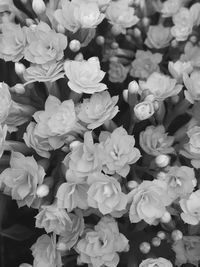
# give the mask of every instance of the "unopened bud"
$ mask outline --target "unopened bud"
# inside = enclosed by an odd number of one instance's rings
[[[72,52],[78,52],[80,50],[81,46],[81,45],[80,41],[73,39],[75,40],[71,40],[69,44],[69,47]]]
[[[131,81],[133,82],[130,82],[128,86],[128,90],[130,94],[137,94],[139,90],[139,86],[137,82],[135,81]]]
[[[124,92],[121,94],[123,94],[123,98],[125,102],[128,102],[128,90],[127,89],[122,91]]]
[[[157,238],[158,237],[162,240],[163,240],[167,237],[166,236],[165,232],[161,231],[160,230],[157,234]]]
[[[141,36],[141,32],[139,28],[134,28],[133,33],[134,37],[136,38],[140,38]]]
[[[121,27],[117,25],[114,25],[111,29],[111,31],[114,36],[119,36],[117,35],[121,34]]]
[[[35,24],[35,21],[29,18],[26,19],[26,24],[28,27]]]
[[[129,181],[127,185],[130,190],[131,190],[137,187],[138,185],[138,183],[137,182],[132,180],[133,181]]]
[[[25,88],[23,84],[18,83],[17,85],[16,83],[15,87],[14,85],[12,91],[18,94],[24,94],[25,92]]]
[[[105,41],[105,40],[104,36],[100,36],[100,35],[96,37],[96,43],[99,45],[104,45]]]
[[[169,165],[170,161],[170,157],[168,155],[164,155],[165,154],[161,155],[158,155],[155,159],[155,163],[156,163],[158,167],[163,168]]]
[[[174,230],[171,234],[171,238],[175,241],[177,241],[183,238],[183,233],[179,230],[175,229],[177,230]]]
[[[155,237],[151,240],[153,241],[151,242],[154,247],[159,247],[161,243],[161,239],[159,237]]]
[[[147,242],[142,242],[139,247],[140,251],[144,254],[148,254],[150,252],[151,248],[150,244]]]
[[[64,34],[65,32],[65,28],[60,24],[58,24],[57,27],[57,32]]]
[[[116,42],[112,42],[111,44],[111,48],[114,49],[115,49],[119,48],[119,44]]]
[[[72,150],[77,147],[81,144],[82,144],[80,141],[76,140],[77,141],[72,141],[74,142],[70,143],[70,146],[69,146],[71,150]]]
[[[15,71],[17,75],[22,75],[26,69],[24,65],[21,63],[16,62],[15,65]]]
[[[161,218],[161,222],[164,223],[169,223],[171,220],[171,216],[169,212],[167,210]]]
[[[39,185],[36,192],[36,195],[40,198],[46,197],[49,193],[49,187],[45,184],[41,184],[43,185]]]
[[[32,4],[32,8],[35,13],[37,14],[41,14],[45,12],[46,8],[45,4],[43,0],[33,0]]]
[[[84,58],[84,57],[82,53],[78,53],[75,57],[74,60],[78,61],[82,61]]]

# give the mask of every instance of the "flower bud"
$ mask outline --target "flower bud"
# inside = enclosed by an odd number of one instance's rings
[[[141,32],[139,28],[134,28],[133,33],[134,37],[138,39],[142,38],[141,37]]]
[[[114,25],[113,27],[112,25],[111,32],[114,36],[119,36],[117,35],[121,34],[121,29],[118,25]]]
[[[40,198],[46,197],[49,193],[49,187],[45,184],[41,184],[43,185],[39,185],[36,192],[36,195]]]
[[[22,75],[26,69],[24,65],[21,63],[16,62],[15,65],[15,71],[17,75]]]
[[[150,244],[147,242],[142,242],[139,247],[140,251],[144,254],[148,254],[150,252],[151,248]]]
[[[196,43],[198,39],[197,40],[197,36],[193,35],[190,37],[190,43],[191,41],[194,45]]]
[[[71,150],[72,150],[77,147],[81,144],[82,144],[80,141],[76,140],[77,141],[72,141],[74,142],[70,143],[70,146],[69,146]]]
[[[161,222],[164,223],[169,223],[171,220],[171,216],[169,212],[167,210],[161,218]]]
[[[150,19],[148,17],[144,17],[142,20],[142,24],[146,29],[150,24]]]
[[[65,28],[60,24],[58,24],[57,27],[57,32],[62,33],[64,34],[65,32]]]
[[[167,166],[168,166],[168,165],[170,162],[170,157],[167,155],[163,155],[165,154],[161,155],[160,155],[155,158],[155,163],[156,163],[158,167],[163,168]]]
[[[171,234],[172,239],[175,241],[177,241],[183,238],[183,233],[179,230],[175,229],[177,230],[174,230]]]
[[[128,90],[127,89],[122,91],[124,92],[121,94],[123,94],[123,98],[125,102],[128,102]]]
[[[84,57],[82,53],[78,53],[75,57],[74,60],[78,61],[82,61],[84,58]]]
[[[43,0],[33,0],[32,4],[32,8],[35,13],[37,14],[41,14],[45,12],[46,8],[45,4]]]
[[[138,183],[137,182],[132,180],[131,182],[130,180],[127,184],[128,188],[131,190],[137,187],[138,185]]]
[[[166,173],[164,172],[159,172],[157,175],[157,179],[161,180],[165,180],[166,176]]]
[[[177,104],[179,102],[180,98],[180,96],[178,95],[174,95],[176,96],[172,96],[171,99],[172,103]]]
[[[157,234],[157,238],[158,237],[162,240],[163,240],[167,237],[166,236],[165,232],[161,231],[160,230]]]
[[[57,245],[57,250],[58,250],[62,252],[66,251],[68,248],[64,242],[58,242]]]
[[[80,41],[73,39],[75,40],[71,40],[69,44],[69,47],[72,52],[78,52],[80,50],[81,46],[81,45]]]
[[[35,24],[35,21],[29,18],[26,19],[26,24],[28,27]]]
[[[137,104],[134,108],[134,112],[137,119],[143,121],[141,120],[145,120],[151,117],[154,113],[154,106],[152,102],[148,101],[144,101],[142,102]]]
[[[115,49],[119,48],[119,44],[116,42],[112,42],[111,44],[111,48],[114,49]]]
[[[159,237],[155,237],[151,240],[153,241],[151,242],[154,247],[159,247],[161,243],[161,239]]]
[[[25,93],[25,89],[23,84],[18,83],[18,85],[17,83],[14,87],[13,85],[12,92],[14,92],[18,94],[24,94]]]
[[[96,43],[99,45],[104,45],[105,41],[105,40],[104,36],[100,36],[100,35],[96,37]]]
[[[131,81],[133,82],[130,82],[128,86],[128,90],[130,94],[137,94],[139,90],[139,86],[137,82],[135,81]]]

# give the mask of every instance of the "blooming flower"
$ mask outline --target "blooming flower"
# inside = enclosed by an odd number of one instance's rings
[[[175,263],[177,266],[181,266],[183,264],[189,263],[195,265],[197,267],[200,259],[199,249],[200,251],[200,237],[198,236],[183,236],[183,238],[177,241],[172,245],[172,249],[175,253],[176,255],[176,259]]]
[[[135,14],[134,16],[135,11],[133,7],[128,6],[127,2],[121,0],[116,2],[111,1],[109,5],[106,10],[106,18],[108,19],[109,23],[116,27],[121,33],[125,34],[126,30],[125,32],[126,28],[127,28],[131,27],[138,23],[139,19]]]
[[[84,220],[80,212],[78,211],[77,210],[75,214],[71,213],[69,215],[71,222],[71,226],[66,228],[64,235],[59,237],[58,244],[60,243],[65,245],[65,249],[68,250],[69,250],[77,243],[79,236],[81,236],[83,234],[84,228]]]
[[[119,127],[114,130],[111,134],[108,132],[101,132],[99,139],[100,143],[99,147],[100,149],[99,151],[103,166],[103,169],[105,173],[114,174],[115,172],[120,175],[124,177],[126,177],[130,169],[129,165],[134,163],[141,157],[140,152],[137,148],[133,147],[135,146],[135,140],[133,136],[127,134],[126,130],[122,127]]]
[[[119,257],[117,252],[127,251],[129,248],[128,241],[124,235],[119,232],[118,226],[116,222],[112,217],[104,216],[95,227],[94,230],[88,230],[85,235],[85,237],[80,240],[74,249],[79,253],[78,259],[77,260],[78,264],[85,263],[95,267],[106,266],[111,266],[116,267],[119,262]]]
[[[23,75],[25,80],[29,82],[36,82],[34,81],[42,82],[46,82],[48,81],[53,82],[61,78],[64,78],[64,73],[63,62],[55,62],[57,61],[45,64],[31,64],[31,66],[26,69]]]
[[[10,93],[8,85],[5,83],[0,83],[0,123],[3,123],[6,119],[8,116],[11,105],[12,102]]]
[[[67,209],[68,212],[70,212],[76,208],[82,209],[84,210],[88,208],[87,196],[87,192],[89,187],[87,183],[81,182],[83,183],[78,182],[80,183],[69,181],[71,182],[66,182],[61,184],[58,189],[56,196],[58,204],[58,207],[65,209]]]
[[[175,24],[171,29],[171,34],[175,37],[177,41],[185,41],[192,32],[193,24],[193,19],[189,10],[190,9],[184,8],[186,7],[181,7],[177,14],[173,15],[173,17],[172,19],[174,24]]]
[[[94,208],[98,208],[100,212],[104,215],[109,214],[115,212],[119,212],[125,210],[127,203],[127,197],[122,191],[120,184],[116,179],[116,178],[105,175],[99,172],[100,173],[95,173],[88,176],[87,182],[90,186],[88,192],[87,191],[88,199],[88,204],[89,206]]]
[[[148,258],[142,261],[140,265],[138,266],[141,267],[173,267],[172,263],[168,260],[164,258],[160,257],[158,258]]]
[[[179,166],[174,166],[169,168],[167,173],[165,174],[163,179],[167,184],[168,189],[167,187],[168,194],[172,199],[173,200],[177,199],[177,198],[186,196],[192,192],[197,183],[197,181],[195,177],[194,169],[186,166],[177,167]]]
[[[7,22],[8,23],[3,23],[1,27],[2,33],[1,35],[0,33],[0,57],[6,61],[10,61],[17,62],[24,57],[24,50],[26,46],[26,36],[23,28],[18,24]]]
[[[144,79],[148,78],[153,72],[157,72],[159,71],[159,67],[158,65],[162,60],[162,54],[158,53],[154,53],[154,54],[149,51],[137,50],[137,51],[135,55],[135,59],[131,64],[131,66],[130,75],[137,78]]]
[[[152,125],[153,126],[150,126],[146,127],[145,131],[141,132],[140,135],[140,141],[139,139],[140,145],[145,152],[150,155],[157,156],[161,154],[169,154],[174,152],[174,147],[173,149],[172,145],[174,141],[174,137],[172,136],[168,136],[166,132],[165,134],[165,130],[163,125],[160,125],[156,127]]]
[[[134,108],[134,113],[137,119],[141,120],[145,120],[149,118],[153,115],[155,111],[154,107],[153,102],[149,101],[145,101],[138,103]]]
[[[189,138],[189,142],[185,144],[184,145],[184,149],[182,150],[180,150],[180,154],[184,155],[187,158],[191,159],[191,164],[196,168],[200,168],[200,127],[198,126],[194,126],[186,132]]]
[[[75,112],[74,102],[70,99],[71,100],[66,100],[62,102],[57,98],[51,95],[49,95],[45,103],[45,111],[39,111],[35,112],[33,116],[37,124],[34,130],[36,135],[42,138],[47,138],[51,146],[55,149],[61,147],[64,143],[65,139],[67,135],[73,132],[80,132],[84,129],[77,123],[77,118]]]
[[[0,185],[4,192],[5,193],[12,196],[12,198],[16,200],[19,207],[26,206],[36,208],[40,205],[40,199],[37,198],[36,193],[37,187],[42,184],[45,174],[43,167],[38,164],[33,157],[26,157],[22,154],[18,152],[12,152],[10,162],[10,168],[5,169],[0,175]]]
[[[184,54],[181,55],[180,60],[184,62],[186,62],[190,61],[193,67],[200,67],[200,47],[191,43],[192,42],[187,42],[184,48]]]
[[[200,71],[196,70],[194,70],[190,75],[190,76],[186,73],[184,73],[183,78],[184,83],[186,88],[187,88],[187,91],[184,91],[185,96],[188,101],[192,103],[194,103],[195,100],[200,100],[199,86],[200,84]]]
[[[169,97],[179,94],[179,93],[182,89],[183,86],[177,83],[176,79],[173,79],[166,75],[157,72],[153,72],[148,78],[146,82],[144,81],[139,81],[139,84],[141,88],[141,91],[147,90],[156,97],[155,98],[155,99],[160,100],[164,100]]]
[[[82,122],[86,124],[88,129],[94,129],[100,126],[106,122],[112,119],[118,112],[118,106],[115,105],[118,101],[118,96],[115,96],[111,97],[108,91],[103,91],[105,92],[95,93],[89,98],[91,99],[84,99],[82,104],[79,105],[77,110],[78,112],[78,117]]]
[[[99,157],[98,144],[94,144],[94,143],[91,132],[86,132],[84,135],[84,143],[82,143],[73,149],[71,153],[67,155],[64,161],[68,161],[68,169],[66,173],[67,180],[68,178],[71,173],[71,171],[75,174],[74,176],[78,177],[81,181],[85,181],[85,177],[87,177],[90,173],[94,171],[101,170],[101,163]]]
[[[184,222],[193,225],[197,225],[200,221],[200,190],[194,191],[196,192],[191,193],[189,197],[180,200],[180,205],[183,211],[181,214],[181,218],[182,218]]]
[[[78,29],[83,28],[96,28],[97,25],[101,23],[105,16],[104,14],[100,13],[98,5],[96,1],[90,2],[92,1],[81,1],[75,0],[71,1],[67,0],[68,1],[62,1],[61,4],[61,9],[57,9],[54,13],[55,18],[58,22],[61,25],[68,30],[73,32],[74,34]]]
[[[128,68],[123,66],[124,65],[118,62],[111,62],[109,65],[109,72],[108,70],[109,77],[109,81],[113,83],[120,83],[124,82],[125,78],[126,79],[128,72]]]
[[[48,138],[44,138],[37,134],[36,127],[37,124],[33,122],[30,122],[27,128],[25,134],[24,132],[23,138],[27,146],[34,149],[37,153],[39,155],[43,157],[48,158],[50,157],[50,151],[54,149],[50,144],[48,140]]]
[[[50,205],[45,205],[41,206],[39,212],[35,218],[36,218],[36,224],[35,222],[36,227],[40,228],[44,228],[47,233],[53,232],[58,235],[64,235],[67,228],[71,227],[72,222],[68,214],[65,209],[59,208],[56,203],[54,203]]]
[[[130,220],[132,223],[136,223],[142,220],[143,220],[150,225],[155,223],[157,219],[159,219],[163,216],[166,211],[166,206],[168,206],[171,202],[171,201],[167,194],[166,188],[166,184],[161,181],[156,180],[152,181],[144,181],[137,187],[130,192],[129,195],[130,200],[131,204],[129,212],[129,216]]]
[[[99,82],[104,78],[105,72],[104,72],[100,69],[100,65],[99,60],[97,57],[92,57],[87,60],[79,61],[68,60],[64,63],[64,67],[66,75],[69,80],[68,84],[71,90],[75,91],[77,93],[83,93],[92,94],[96,92],[100,92],[106,90],[107,86],[103,83]]]
[[[193,67],[190,61],[186,62],[183,62],[179,60],[174,63],[170,61],[168,65],[168,69],[173,78],[174,78],[178,81],[176,82],[181,82],[183,81],[183,77],[184,73],[189,74],[193,71]]]
[[[185,1],[179,0],[168,0],[164,2],[162,7],[161,12],[163,17],[171,17],[178,12],[181,7],[184,3],[183,2]]]
[[[61,257],[60,253],[56,250],[56,235],[54,235],[50,237],[48,235],[44,234],[45,235],[40,236],[31,248],[33,257],[34,257],[33,266],[36,267],[61,267],[62,265]]]
[[[51,29],[49,25],[44,22],[40,22],[37,26],[33,27],[26,27],[25,29],[27,37],[27,40],[28,44],[25,49],[25,59],[33,63],[40,64],[44,64],[49,63],[53,61],[58,61],[62,59],[64,55],[63,51],[67,46],[67,37],[64,35],[60,33],[56,33],[55,31]]]
[[[147,37],[145,41],[145,44],[150,48],[154,48],[159,49],[164,48],[168,46],[172,38],[169,27],[165,27],[161,24],[154,26],[150,26],[147,33]]]

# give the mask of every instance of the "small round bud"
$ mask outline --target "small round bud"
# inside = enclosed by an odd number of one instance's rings
[[[58,242],[57,245],[57,250],[58,250],[62,252],[66,251],[68,248],[64,242]]]
[[[82,61],[84,58],[84,57],[82,53],[78,53],[75,57],[74,60],[78,61]]]
[[[69,146],[71,150],[72,150],[77,147],[81,144],[82,144],[80,141],[76,140],[77,141],[73,141],[72,144],[71,142]]]
[[[60,24],[58,24],[57,27],[57,32],[64,34],[65,32],[65,28]]]
[[[114,36],[119,36],[117,35],[121,34],[121,29],[118,25],[114,25],[113,27],[112,25],[111,32]]]
[[[81,45],[80,41],[73,39],[75,40],[71,40],[69,44],[69,47],[72,52],[78,52],[80,50],[81,46]]]
[[[111,48],[114,49],[115,49],[119,48],[119,44],[116,42],[112,42],[111,44]]]
[[[25,93],[25,89],[23,84],[18,83],[18,85],[17,83],[14,87],[13,85],[13,90],[12,91],[18,94],[24,94]]]
[[[161,220],[162,223],[169,223],[171,220],[171,216],[169,212],[167,211],[166,211],[163,216],[162,216],[160,220]]]
[[[128,102],[128,90],[127,89],[122,91],[124,92],[121,94],[123,94],[123,98],[125,102]]]
[[[178,45],[177,39],[176,41],[175,39],[171,41],[171,47],[176,48]]]
[[[134,28],[133,33],[134,37],[136,38],[140,38],[141,36],[141,32],[139,28]]]
[[[151,249],[151,245],[147,242],[142,242],[139,247],[140,251],[144,254],[148,254],[149,253]]]
[[[105,41],[105,40],[104,36],[100,36],[100,35],[96,37],[96,43],[101,46],[102,45],[104,45]]]
[[[139,90],[139,86],[137,82],[135,81],[131,81],[133,82],[130,82],[128,86],[128,90],[130,94],[137,94]]]
[[[130,180],[127,184],[128,188],[131,190],[137,187],[138,185],[138,183],[137,182],[132,180],[131,182]]]
[[[145,28],[149,26],[150,24],[150,19],[148,17],[144,17],[142,20],[142,24]]]
[[[49,193],[49,187],[45,184],[41,184],[43,185],[39,185],[36,192],[36,195],[40,198],[46,197]]]
[[[158,167],[163,168],[169,165],[170,161],[170,157],[168,155],[164,155],[165,154],[161,155],[158,155],[155,159],[155,163],[156,163]]]
[[[151,242],[154,247],[159,247],[161,243],[161,239],[159,237],[155,237],[151,240],[153,241]]]
[[[174,230],[173,232],[172,230],[171,237],[174,241],[177,241],[183,238],[183,233],[179,230]]]
[[[37,14],[41,14],[45,12],[46,8],[45,4],[43,0],[33,0],[32,4],[32,8],[35,13]]]
[[[22,75],[26,69],[24,65],[21,63],[16,62],[15,65],[15,71],[17,75]]]
[[[190,43],[191,41],[194,45],[197,41],[197,36],[193,35],[190,37]]]
[[[109,61],[112,62],[118,62],[118,58],[119,57],[113,56],[109,58]]]
[[[165,232],[161,231],[160,230],[157,234],[157,238],[158,237],[162,240],[163,240],[167,237],[166,236]]]

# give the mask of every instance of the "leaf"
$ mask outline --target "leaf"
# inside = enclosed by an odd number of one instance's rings
[[[25,226],[17,224],[14,225],[6,229],[1,230],[0,234],[3,236],[13,240],[19,241],[23,241],[28,239],[33,235],[33,231],[31,230]]]

